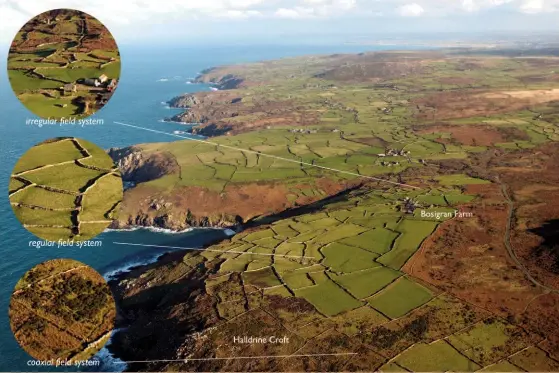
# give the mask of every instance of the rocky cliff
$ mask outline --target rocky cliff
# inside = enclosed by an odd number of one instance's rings
[[[202,72],[202,74],[195,79],[195,82],[200,83],[210,83],[215,85],[218,89],[223,90],[235,89],[241,87],[246,80],[242,77],[227,73],[223,74],[218,68],[212,68],[206,70]]]
[[[125,148],[111,148],[108,152],[109,156],[115,161],[121,172],[123,180],[127,182],[132,182],[136,184],[157,179],[165,175],[174,173],[179,171],[179,166],[174,158],[170,153],[162,152],[147,154],[137,147],[132,146]]]
[[[234,128],[226,119],[242,115],[246,111],[242,104],[242,98],[237,93],[230,91],[216,91],[214,92],[202,92],[191,94],[184,94],[171,99],[168,103],[171,107],[187,109],[185,111],[165,119],[168,121],[179,122],[187,124],[199,124],[191,132],[207,136],[217,136],[225,134]]]
[[[200,103],[200,101],[197,97],[196,94],[184,94],[179,96],[175,97],[167,102],[170,107],[177,108],[191,108],[191,107]]]
[[[107,152],[117,164],[122,174],[123,181],[130,183],[133,187],[125,191],[123,203],[118,219],[112,223],[112,229],[123,229],[135,226],[154,227],[175,230],[182,230],[192,227],[232,227],[242,223],[244,219],[232,212],[225,212],[218,209],[214,212],[200,211],[196,209],[196,198],[187,199],[183,194],[196,194],[198,190],[183,188],[169,195],[158,189],[151,187],[144,183],[168,176],[172,177],[180,175],[180,167],[172,154],[167,152],[147,152],[139,147],[134,146],[125,148],[112,148]]]

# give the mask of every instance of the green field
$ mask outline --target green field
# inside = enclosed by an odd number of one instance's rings
[[[314,305],[318,311],[328,316],[333,316],[345,311],[347,311],[358,307],[363,304],[346,293],[331,281],[326,279],[313,287],[311,287],[294,291],[296,296],[304,298]]]
[[[433,232],[437,225],[437,223],[417,220],[404,220],[395,227],[395,230],[403,233],[395,240],[393,249],[379,258],[378,261],[383,264],[394,269],[400,269],[414,253],[418,250],[421,243]]]
[[[40,205],[47,208],[73,208],[76,200],[76,196],[69,194],[57,193],[53,193],[39,187],[34,186],[32,187],[26,188],[14,195],[10,200],[14,203],[19,203],[29,205]]]
[[[441,185],[458,185],[479,184],[486,184],[490,182],[485,180],[470,177],[466,175],[460,174],[456,174],[458,175],[438,176],[436,179],[440,181]]]
[[[23,176],[29,181],[38,185],[46,185],[54,188],[66,190],[70,192],[84,192],[88,182],[97,178],[104,174],[102,172],[82,167],[76,167],[75,163],[60,164],[53,164],[52,166],[27,172]]]
[[[77,118],[86,117],[103,107],[105,100],[97,96],[101,93],[109,99],[114,89],[108,86],[108,82],[100,82],[99,88],[85,81],[85,79],[95,80],[105,75],[110,79],[119,79],[121,70],[120,57],[117,46],[110,32],[96,19],[85,13],[72,10],[56,10],[43,13],[28,21],[19,31],[14,39],[8,55],[8,75],[13,91],[28,110],[43,118],[59,119],[72,117]],[[63,17],[51,12],[62,12],[68,15]],[[72,89],[66,89],[65,84],[71,85]],[[90,30],[90,34],[83,32]]]
[[[449,345],[443,341],[438,341],[432,344],[418,344],[406,351],[396,358],[395,362],[399,365],[410,371],[434,372],[437,371],[457,371],[470,372],[478,370],[480,366],[464,357]]]
[[[82,209],[79,218],[84,221],[93,221],[102,217],[106,220],[110,220],[115,217],[113,211],[122,197],[122,182],[121,178],[113,174],[108,174],[107,176],[96,180],[95,184],[89,188],[87,190],[82,198]]]
[[[374,261],[379,255],[357,248],[337,243],[332,243],[321,249],[322,252],[325,257],[324,265],[335,272],[352,272],[379,266],[380,265]]]
[[[170,118],[186,122],[204,119],[193,131],[210,138],[211,144],[188,141],[142,144],[129,149],[155,164],[173,164],[165,174],[128,190],[120,220],[123,225],[139,216],[159,221],[172,218],[175,229],[189,228],[184,218],[187,211],[196,223],[224,226],[234,221],[246,229],[200,253],[197,274],[185,273],[184,264],[192,254],[178,264],[164,264],[123,285],[131,303],[157,289],[164,291],[161,302],[147,305],[182,330],[188,330],[192,318],[204,325],[191,357],[218,357],[283,354],[284,350],[275,346],[238,346],[222,336],[250,330],[250,335],[265,335],[285,328],[302,338],[291,353],[354,352],[358,355],[243,362],[228,358],[221,362],[161,364],[162,369],[198,371],[476,371],[555,370],[557,342],[543,314],[555,317],[555,301],[525,280],[526,274],[513,264],[503,246],[503,230],[507,206],[499,190],[503,183],[510,184],[515,216],[511,227],[516,230],[536,223],[524,214],[536,206],[543,206],[541,195],[553,196],[553,182],[539,189],[540,170],[552,169],[559,135],[557,105],[552,92],[537,92],[557,88],[558,58],[482,50],[446,50],[386,52],[301,57],[216,68],[203,73],[198,80],[215,84],[220,91],[181,95],[189,110]],[[423,218],[421,212],[472,211],[472,217]],[[192,275],[195,284],[207,282],[196,296],[196,308],[185,293]],[[142,324],[134,319],[135,331],[125,333],[132,339],[141,335]],[[169,324],[159,320],[153,323],[165,331]],[[170,346],[165,336],[157,340],[162,346]],[[167,207],[153,210],[153,201]],[[11,189],[24,187],[13,180]],[[154,351],[147,348],[140,352],[147,356]],[[232,87],[235,78],[243,83]],[[545,214],[552,215],[551,203]]]
[[[345,239],[339,242],[349,245],[361,248],[368,251],[381,255],[389,251],[394,240],[398,237],[398,233],[386,229],[381,227],[379,227],[361,234],[357,236]]]
[[[13,173],[19,173],[28,170],[34,169],[42,166],[75,160],[83,157],[73,142],[69,139],[64,139],[64,140],[53,142],[46,142],[38,146],[33,147],[28,150],[25,157],[19,160],[14,168]]]
[[[515,351],[519,351],[530,344],[530,335],[520,328],[497,319],[490,319],[473,326],[469,329],[449,337],[448,341],[457,349],[474,361],[482,365],[494,364],[499,360],[511,354]]]
[[[421,285],[404,277],[399,279],[379,293],[368,299],[370,305],[384,314],[392,318],[397,318],[402,316],[414,309],[426,303],[433,297],[433,293]]]
[[[94,145],[86,141],[73,138],[59,138],[44,142],[35,146],[22,156],[14,168],[10,185],[10,202],[19,221],[34,234],[46,240],[70,239],[87,240],[101,233],[115,217],[123,197],[123,187],[121,177],[110,157]],[[96,165],[108,167],[103,171],[87,167]],[[91,154],[87,149],[93,149]]]
[[[260,287],[271,287],[281,285],[280,281],[276,276],[273,271],[269,266],[265,268],[260,270],[243,272],[243,277],[246,283]]]
[[[396,279],[402,275],[398,272],[386,267],[379,267],[363,271],[336,276],[332,276],[333,280],[341,285],[349,291],[352,295],[358,299],[364,299],[376,293],[391,283]]]

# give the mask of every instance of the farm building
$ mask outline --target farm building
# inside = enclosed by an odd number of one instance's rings
[[[77,89],[76,85],[72,84],[73,83],[68,83],[63,86],[63,90],[64,94],[71,94],[77,91]]]
[[[103,74],[99,76],[98,80],[100,83],[104,83],[108,81],[108,76],[104,74]]]

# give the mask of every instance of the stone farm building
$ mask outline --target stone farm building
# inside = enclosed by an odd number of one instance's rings
[[[71,94],[76,92],[77,90],[77,88],[75,84],[70,83],[63,85],[63,90],[64,94]]]

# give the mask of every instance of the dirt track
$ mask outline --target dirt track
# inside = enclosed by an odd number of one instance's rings
[[[510,257],[518,268],[525,274],[526,278],[530,281],[535,285],[540,287],[550,292],[558,293],[559,295],[559,290],[545,285],[536,280],[530,273],[526,267],[519,261],[512,246],[511,239],[511,234],[512,226],[514,219],[514,201],[510,197],[507,188],[506,184],[501,184],[502,193],[507,202],[509,206],[509,210],[508,217],[504,239],[504,244]]]

